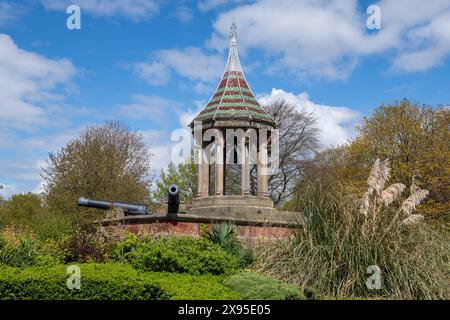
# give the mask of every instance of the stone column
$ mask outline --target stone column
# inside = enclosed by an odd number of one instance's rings
[[[242,154],[243,163],[242,164],[242,172],[241,176],[242,190],[242,195],[246,195],[250,194],[250,176],[249,155],[249,151],[248,146],[245,142],[245,140],[244,139]]]
[[[268,182],[267,167],[268,163],[267,150],[267,146],[265,143],[258,147],[260,148],[258,152],[257,159],[257,182],[258,196],[263,197],[267,197],[268,195]]]
[[[201,148],[199,148],[199,152],[198,173],[198,196],[208,196],[209,194],[209,162],[206,156],[205,151]]]
[[[197,197],[198,197],[202,196],[203,188],[203,177],[202,179],[203,173],[203,152],[202,148],[196,145],[195,148],[195,155],[198,165],[198,186]]]
[[[217,140],[215,154],[215,194],[218,195],[223,195],[224,191],[224,150],[225,146],[223,137],[217,137]]]

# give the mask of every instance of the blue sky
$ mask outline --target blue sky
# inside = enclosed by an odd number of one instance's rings
[[[433,105],[450,104],[450,2],[445,0],[423,1],[409,0],[381,1],[287,0],[235,1],[213,0],[189,1],[136,0],[132,1],[104,0],[88,1],[42,0],[14,1],[0,0],[0,184],[4,186],[0,193],[4,197],[21,192],[38,191],[42,185],[40,172],[50,151],[56,151],[89,124],[102,124],[107,119],[121,119],[132,129],[142,133],[154,152],[153,171],[158,172],[170,160],[170,134],[174,129],[183,128],[209,98],[216,86],[225,66],[229,41],[228,35],[232,17],[236,18],[238,26],[238,44],[242,65],[254,93],[264,104],[281,97],[295,104],[299,109],[314,112],[318,120],[323,146],[342,143],[352,138],[354,124],[381,103],[388,103],[406,97],[418,102]],[[78,4],[81,9],[81,30],[68,30],[66,26],[68,4]],[[376,5],[380,8],[381,30],[369,30],[366,26],[368,5]]]

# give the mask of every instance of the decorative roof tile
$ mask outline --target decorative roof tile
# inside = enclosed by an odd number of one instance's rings
[[[230,36],[231,39],[228,59],[226,67],[220,82],[215,92],[203,109],[193,120],[189,126],[193,126],[194,121],[211,122],[222,119],[233,120],[244,120],[264,123],[275,127],[275,122],[264,108],[258,102],[255,98],[245,78],[244,73],[240,64],[237,46],[237,31],[236,24],[233,20]]]

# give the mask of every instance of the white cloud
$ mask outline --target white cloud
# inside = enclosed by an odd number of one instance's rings
[[[39,182],[35,188],[31,191],[33,193],[40,194],[44,192],[46,184],[45,185],[45,181],[40,181],[42,182]]]
[[[198,1],[198,8],[202,11],[206,11],[213,10],[228,4],[232,4],[244,2],[244,0],[202,0]]]
[[[4,1],[0,2],[0,27],[9,25],[10,24],[14,22],[20,15],[24,14],[25,10],[24,8],[16,3],[9,1]]]
[[[17,182],[37,182],[41,180],[40,173],[40,169],[43,163],[46,163],[40,159],[38,160],[24,160],[20,161],[14,160],[0,160],[0,176],[4,179],[13,180]]]
[[[309,95],[305,92],[296,95],[296,94],[279,89],[273,88],[270,94],[260,95],[258,101],[263,105],[271,103],[280,99],[284,99],[289,103],[293,104],[300,110],[313,113],[317,120],[317,125],[320,130],[320,140],[322,145],[325,146],[339,145],[346,142],[353,134],[353,125],[358,116],[357,112],[348,108],[344,107],[331,106],[314,103],[309,99]]]
[[[4,199],[8,199],[13,195],[21,192],[19,190],[16,185],[10,185],[3,183],[0,180],[0,185],[4,188],[0,188],[0,196]]]
[[[194,47],[189,47],[182,49],[169,49],[156,51],[155,54],[156,59],[160,61],[176,71],[179,74],[192,80],[198,80],[206,82],[210,81],[217,80],[223,70],[225,64],[224,57],[218,54],[207,55],[201,49]]]
[[[323,1],[315,0],[261,0],[250,4],[239,6],[220,15],[214,24],[215,31],[208,43],[209,47],[221,50],[228,44],[223,38],[227,38],[232,17],[236,17],[239,29],[240,47],[247,49],[262,49],[272,57],[267,68],[273,72],[288,71],[301,78],[312,77],[321,77],[331,79],[345,79],[350,75],[361,59],[368,56],[381,54],[391,57],[394,69],[398,71],[422,71],[438,65],[450,54],[450,1],[440,0],[426,2],[415,0],[386,0],[374,3],[381,7],[382,30],[370,33],[366,28],[366,8],[361,8],[359,2],[355,0],[348,1],[332,0]]]
[[[192,11],[189,7],[184,6],[180,6],[176,8],[175,8],[173,12],[173,16],[177,18],[179,20],[184,23],[190,22],[193,19],[194,15]]]
[[[169,82],[170,76],[170,71],[167,65],[163,63],[159,62],[147,63],[140,62],[133,65],[133,69],[134,73],[138,75],[142,79],[152,85],[165,85]]]
[[[0,34],[0,122],[7,128],[27,130],[35,129],[38,126],[50,124],[49,113],[57,108],[57,104],[61,102],[63,98],[58,90],[61,86],[68,85],[70,81],[76,72],[75,68],[69,60],[65,59],[50,59],[32,52],[18,48],[11,38],[5,34]]]
[[[175,101],[158,96],[133,95],[132,98],[133,102],[129,104],[124,104],[116,106],[117,114],[123,117],[130,119],[149,119],[155,122],[163,122],[175,114],[180,111],[180,103]]]
[[[7,34],[0,34],[0,140],[0,156],[0,179],[8,185],[1,195],[8,197],[15,193],[38,190],[34,188],[42,182],[41,167],[45,166],[45,159],[48,151],[57,150],[76,134],[70,127],[70,115],[79,116],[86,112],[85,108],[76,109],[66,104],[65,95],[73,86],[72,81],[77,72],[74,66],[69,60],[50,58],[19,48]]]
[[[201,112],[201,111],[205,105],[206,101],[202,100],[199,100],[195,101],[195,108],[189,108],[186,110],[180,113],[179,118],[179,124],[180,122],[182,128],[186,128],[191,122],[197,114]]]
[[[170,137],[170,132],[165,130],[155,130],[152,129],[148,130],[140,131],[144,138],[144,140],[150,148],[153,155],[151,162],[151,169],[155,175],[159,175],[160,171],[167,166],[170,161],[171,150]]]
[[[192,81],[196,81],[200,84],[195,88],[200,91],[208,83],[219,80],[220,75],[223,71],[225,64],[225,60],[223,56],[217,53],[211,54],[207,54],[199,48],[193,47],[188,47],[183,49],[169,49],[159,50],[152,52],[153,61],[147,62],[140,62],[134,65],[133,69],[138,76],[153,85],[158,85],[167,84],[169,80],[169,70],[173,70],[179,75]]]
[[[159,1],[153,0],[79,0],[75,1],[69,0],[40,0],[46,9],[51,10],[65,11],[68,6],[72,4],[76,4],[80,6],[82,14],[85,12],[93,15],[110,17],[115,16],[120,16],[127,17],[135,21],[140,21],[154,16],[159,10]]]

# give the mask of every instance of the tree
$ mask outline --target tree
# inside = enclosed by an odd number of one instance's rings
[[[77,208],[76,203],[77,198],[82,196],[90,198],[117,201],[143,202],[149,200],[149,194],[151,178],[150,173],[150,163],[151,153],[141,134],[133,132],[127,127],[117,122],[108,121],[103,126],[90,126],[83,130],[80,136],[71,141],[56,154],[50,153],[47,168],[43,169],[43,177],[46,183],[45,192],[45,199],[51,209],[64,214],[73,215],[74,221],[92,220],[92,218],[99,216],[98,210],[89,210]]]
[[[13,195],[11,199],[0,206],[0,218],[2,226],[10,226],[28,230],[40,238],[45,239],[52,237],[53,238],[59,238],[63,235],[69,233],[72,229],[71,221],[66,217],[60,215],[56,215],[50,212],[45,204],[42,200],[42,195],[31,193],[26,194],[19,194]]]
[[[413,103],[405,99],[397,103],[378,106],[370,116],[364,118],[356,128],[358,134],[341,155],[341,160],[333,164],[330,160],[327,165],[332,165],[340,181],[356,193],[361,193],[364,189],[371,165],[377,158],[389,158],[391,165],[391,179],[408,186],[415,182],[419,187],[430,191],[430,200],[420,207],[423,213],[436,213],[449,212],[450,178],[450,136],[449,129],[450,112],[448,108],[434,108]]]
[[[191,202],[197,192],[198,178],[197,179],[198,169],[198,165],[191,161],[186,161],[177,165],[172,162],[170,162],[166,170],[161,170],[160,178],[157,182],[157,189],[154,194],[154,197],[159,200],[167,200],[167,189],[169,185],[173,183],[179,186],[180,190],[180,197],[181,201]]]
[[[316,125],[316,119],[312,113],[308,113],[297,109],[296,106],[289,103],[285,99],[280,99],[269,105],[265,106],[266,109],[275,121],[279,132],[279,168],[277,173],[269,177],[269,195],[276,206],[280,206],[283,202],[290,198],[293,193],[295,185],[296,184],[305,164],[319,147],[318,133],[318,129]],[[256,175],[253,167],[252,172],[253,181],[252,185],[256,187]]]

